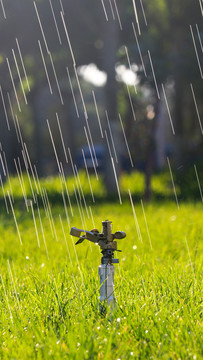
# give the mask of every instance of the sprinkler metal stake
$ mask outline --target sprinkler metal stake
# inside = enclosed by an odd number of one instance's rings
[[[99,265],[100,287],[100,311],[103,312],[106,304],[109,306],[115,307],[114,286],[114,280],[115,270],[114,263],[119,263],[119,260],[114,258],[114,251],[122,251],[117,249],[117,241],[113,241],[116,239],[122,239],[126,237],[126,233],[122,231],[118,231],[112,234],[112,222],[107,220],[102,222],[102,230],[101,234],[96,228],[90,231],[82,230],[72,227],[70,233],[71,235],[79,238],[75,245],[82,243],[85,239],[99,245],[101,249],[102,255],[101,261],[101,265]],[[84,235],[80,236],[82,232]]]

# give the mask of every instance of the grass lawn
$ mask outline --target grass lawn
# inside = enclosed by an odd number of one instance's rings
[[[95,227],[101,230],[101,221],[107,219],[113,221],[113,230],[124,230],[128,236],[119,242],[122,253],[116,253],[121,263],[116,265],[115,290],[117,301],[117,311],[102,318],[98,310],[99,283],[98,272],[101,257],[99,247],[86,241],[75,247],[74,240],[69,236],[70,226],[83,227],[77,206],[73,205],[73,217],[68,207],[69,221],[62,204],[52,206],[51,211],[54,222],[45,213],[41,206],[40,212],[44,235],[42,231],[37,208],[33,207],[36,224],[35,228],[31,208],[27,211],[21,203],[14,203],[14,209],[22,242],[21,246],[10,206],[8,216],[1,198],[0,225],[0,295],[1,299],[0,312],[0,359],[7,359],[159,359],[203,359],[202,318],[202,293],[203,207],[202,203],[180,203],[179,211],[174,201],[144,204],[147,226],[140,202],[135,203],[136,225],[130,201],[126,198],[122,206],[118,203],[91,203],[93,218],[83,209],[83,221],[89,230]]]

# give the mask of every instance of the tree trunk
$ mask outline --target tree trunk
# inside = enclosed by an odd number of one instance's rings
[[[175,139],[175,164],[177,168],[182,165],[184,151],[183,146],[183,130],[184,132],[183,125],[183,105],[184,89],[181,78],[178,73],[175,78],[175,91],[174,110],[175,130],[176,135],[174,141]]]
[[[119,131],[117,117],[118,119],[117,106],[117,83],[115,77],[116,56],[118,48],[118,26],[117,22],[110,18],[108,22],[104,18],[103,27],[103,36],[102,34],[104,44],[103,49],[103,57],[102,61],[103,65],[103,69],[107,74],[107,83],[105,89],[105,100],[106,108],[110,122],[117,155],[118,159],[118,164],[116,161],[114,151],[111,140],[110,134],[108,130],[108,124],[106,127],[110,144],[111,146],[112,157],[114,157],[114,162],[117,175],[119,177],[120,168],[119,155]],[[112,160],[107,145],[106,147],[105,166],[105,170],[104,179],[106,188],[108,195],[112,195],[116,193],[117,190],[115,176],[113,168]]]

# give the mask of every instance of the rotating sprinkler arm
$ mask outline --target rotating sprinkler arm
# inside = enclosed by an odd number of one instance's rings
[[[76,245],[81,243],[85,240],[88,240],[100,246],[102,254],[103,254],[102,260],[102,264],[105,264],[118,263],[118,259],[113,259],[114,257],[114,251],[117,251],[117,242],[113,240],[116,239],[122,239],[126,237],[126,234],[122,231],[118,231],[113,234],[112,233],[112,222],[107,220],[102,222],[102,226],[103,228],[101,233],[96,229],[89,231],[78,229],[76,227],[72,227],[71,230],[70,234],[75,237],[78,237],[79,239],[76,243]],[[81,236],[81,233],[85,234]]]
[[[71,235],[75,237],[78,237],[79,239],[76,243],[76,245],[82,243],[85,239],[95,243],[99,243],[97,242],[99,241],[98,234],[92,231],[88,231],[75,228],[77,227],[72,227],[70,232],[70,236]],[[85,233],[85,234],[81,236],[81,233]],[[101,235],[100,233],[99,235]]]

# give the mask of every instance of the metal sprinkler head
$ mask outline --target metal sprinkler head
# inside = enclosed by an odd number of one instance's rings
[[[76,243],[76,245],[82,243],[85,239],[99,245],[101,249],[101,251],[103,255],[101,261],[102,264],[108,264],[119,263],[119,259],[114,259],[114,251],[120,251],[122,250],[117,250],[117,241],[113,241],[116,239],[122,239],[126,237],[126,233],[122,231],[118,231],[113,234],[112,231],[112,222],[107,220],[106,220],[102,222],[102,231],[101,233],[96,229],[89,231],[77,229],[76,227],[72,227],[70,233],[73,237],[78,237],[79,239]],[[81,236],[81,233],[85,234]]]
[[[72,227],[70,233],[71,235],[80,238],[76,243],[76,245],[81,243],[86,239],[100,246],[102,254],[101,263],[99,266],[100,288],[100,298],[99,296],[100,304],[99,308],[102,314],[106,312],[106,305],[111,307],[113,310],[116,306],[116,300],[114,294],[114,282],[115,268],[113,263],[119,263],[119,259],[114,259],[114,251],[121,251],[117,249],[117,241],[113,241],[116,239],[122,239],[126,237],[126,233],[122,231],[118,231],[112,234],[112,222],[107,220],[102,222],[102,230],[101,234],[96,228],[90,231],[82,230]],[[81,235],[82,232],[85,235]]]

